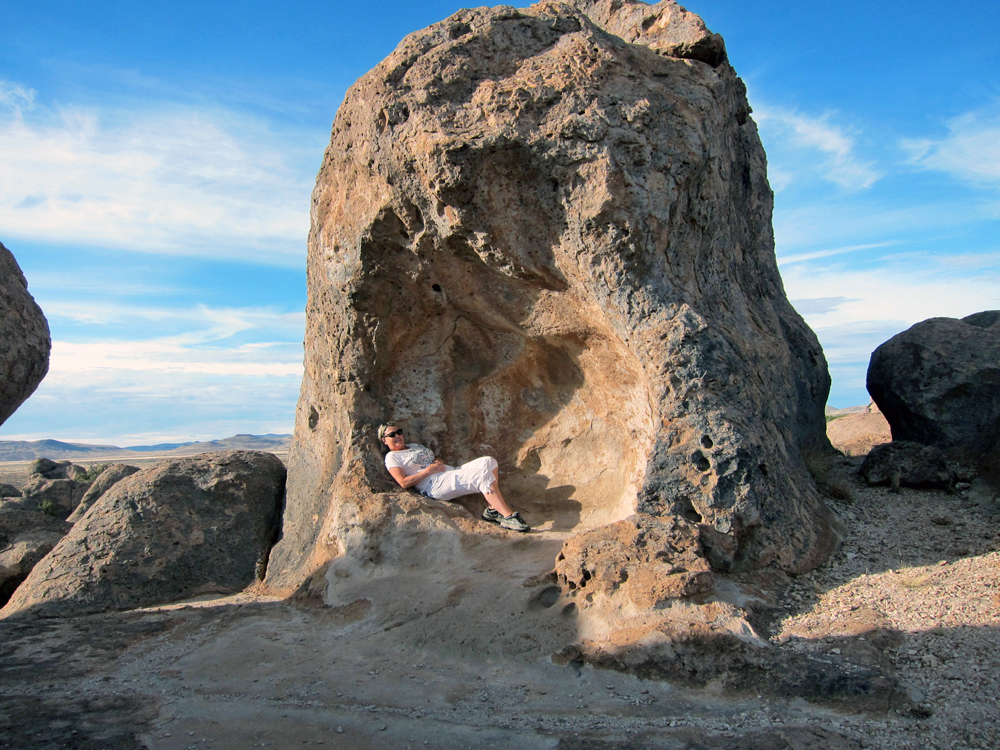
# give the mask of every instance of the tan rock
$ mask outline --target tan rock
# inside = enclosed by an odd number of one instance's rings
[[[765,158],[741,82],[727,62],[723,43],[677,4],[593,3],[470,9],[406,38],[394,53],[352,87],[338,113],[313,197],[304,377],[297,413],[282,534],[269,560],[267,584],[344,609],[366,599],[362,618],[385,626],[450,607],[487,552],[500,577],[545,553],[555,562],[558,584],[540,588],[526,605],[547,623],[571,622],[593,655],[635,647],[635,664],[650,663],[652,645],[678,637],[677,623],[740,642],[762,643],[738,605],[722,601],[712,582],[721,572],[769,567],[799,573],[821,563],[836,543],[831,519],[802,460],[805,453],[830,451],[823,412],[830,381],[817,339],[786,300],[775,262]],[[391,420],[452,465],[484,454],[497,457],[504,494],[539,532],[508,541],[494,528],[399,490],[385,470],[375,433],[378,423]],[[465,506],[478,514],[482,500],[473,498]],[[496,555],[504,542],[518,550]]]
[[[827,424],[827,435],[833,447],[850,456],[864,456],[876,445],[889,442],[892,438],[888,422],[876,407],[863,413],[849,415],[832,420]]]
[[[627,604],[643,608],[655,607],[671,599],[712,592],[714,584],[711,568],[702,551],[697,528],[680,519],[639,515],[577,535],[566,544],[557,559],[555,570],[558,584],[581,606],[587,606],[596,597],[614,597],[619,607]]]

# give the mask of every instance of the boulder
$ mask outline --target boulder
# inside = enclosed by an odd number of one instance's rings
[[[107,465],[88,487],[73,511],[67,519],[68,523],[76,523],[92,505],[120,480],[139,471],[138,467],[119,463]]]
[[[41,560],[70,529],[70,525],[47,514],[28,510],[0,510],[0,606],[5,604],[19,584],[27,577],[34,565]]]
[[[4,483],[0,483],[0,498],[12,498],[21,496],[21,490],[9,484]]]
[[[22,490],[22,497],[25,502],[48,512],[61,514],[65,516],[71,513],[87,488],[77,489],[77,483],[69,479],[49,479],[39,476],[35,476],[28,481]]]
[[[47,372],[51,342],[48,326],[42,311],[28,292],[25,277],[10,251],[0,243],[0,425],[35,391]]]
[[[956,471],[941,450],[935,447],[907,441],[894,441],[873,447],[867,455],[858,470],[858,474],[870,485],[888,485],[898,491],[900,486],[922,489],[951,489],[956,481]]]
[[[68,461],[56,462],[46,458],[39,458],[31,463],[28,471],[29,477],[21,492],[22,496],[21,506],[30,509],[39,509],[49,513],[66,516],[76,508],[90,487],[87,470]]]
[[[673,599],[711,592],[714,587],[713,572],[702,551],[698,528],[679,518],[665,518],[638,514],[627,519],[579,534],[565,544],[556,561],[555,571],[557,584],[575,600],[593,602],[594,597],[614,598],[616,607],[637,607],[648,609]]]
[[[18,613],[53,616],[126,609],[169,602],[208,592],[233,592],[247,587],[262,577],[267,556],[278,527],[286,469],[273,454],[244,451],[231,451],[164,461],[154,467],[133,474],[115,484],[32,571],[0,614],[3,618]]]
[[[313,196],[309,254],[305,370],[289,462],[289,491],[281,539],[270,558],[268,584],[289,591],[338,556],[378,561],[383,531],[398,518],[399,494],[385,471],[375,435],[376,425],[391,418],[452,464],[486,453],[498,458],[506,494],[531,523],[582,533],[639,515],[702,526],[701,553],[718,570],[773,566],[800,573],[822,562],[836,542],[830,517],[803,462],[803,453],[829,450],[823,414],[830,381],[819,341],[786,299],[775,261],[765,157],[740,79],[729,64],[721,40],[675,2],[644,3],[610,1],[470,9],[407,37],[390,56],[352,86],[338,112]]]
[[[849,456],[864,456],[875,446],[892,440],[889,425],[883,414],[876,410],[867,410],[861,413],[852,414],[834,419],[827,424],[827,435],[834,448]]]
[[[872,354],[867,375],[867,389],[890,425],[893,440],[909,441],[937,447],[959,457],[974,457],[992,454],[1000,448],[1000,311],[984,311],[961,319],[933,318],[917,324],[880,345]]]
[[[76,465],[69,461],[63,461],[57,462],[47,458],[37,458],[28,466],[28,477],[43,477],[47,479],[61,479],[78,480],[87,476],[88,472],[84,467]]]

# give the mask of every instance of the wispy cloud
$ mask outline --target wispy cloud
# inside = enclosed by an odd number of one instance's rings
[[[924,168],[942,171],[964,180],[1000,187],[1000,114],[995,106],[993,112],[984,111],[968,113],[948,122],[948,135],[940,139],[911,139],[903,141],[903,148],[910,153],[912,163]]]
[[[124,445],[150,441],[220,437],[239,432],[290,432],[303,366],[301,340],[305,315],[266,308],[214,308],[207,306],[174,309],[140,305],[106,303],[91,305],[69,301],[47,309],[56,326],[68,319],[81,323],[79,337],[54,336],[49,372],[36,393],[3,425],[3,439],[35,439],[47,437]]]
[[[134,333],[130,340],[137,338],[150,339],[150,332],[183,329],[184,333],[171,336],[155,336],[156,340],[167,340],[179,343],[199,343],[222,340],[247,331],[264,331],[281,334],[282,340],[299,340],[305,325],[304,312],[287,312],[268,307],[256,308],[214,308],[203,304],[187,308],[175,308],[116,303],[95,303],[84,301],[65,300],[45,303],[44,310],[49,319],[57,321],[61,319],[93,326],[96,333],[101,333],[101,328],[126,323]]]
[[[821,250],[778,257],[778,261],[779,265],[784,265],[812,260],[849,253],[862,250],[873,249],[899,244],[899,241],[886,241]]]
[[[905,257],[883,259],[876,264],[856,269],[837,267],[816,268],[804,263],[781,268],[788,297],[820,338],[834,379],[831,403],[841,406],[866,403],[864,380],[871,352],[880,344],[916,323],[931,317],[963,317],[977,311],[1000,308],[1000,255],[990,254],[961,256],[956,263],[947,255],[909,254]],[[977,269],[977,274],[968,274],[969,267]]]
[[[815,175],[848,190],[862,190],[870,187],[881,178],[882,174],[873,163],[857,156],[854,139],[844,127],[834,123],[832,113],[816,116],[806,115],[790,109],[754,103],[754,114],[773,165],[770,170],[776,191],[785,189],[803,174]]]
[[[137,105],[131,110],[100,111],[72,106],[48,108],[38,105],[33,91],[9,82],[0,82],[0,213],[5,237],[119,248],[148,252],[249,258],[284,264],[301,262],[308,225],[308,198],[324,135],[317,133],[276,133],[247,113],[162,103]]]

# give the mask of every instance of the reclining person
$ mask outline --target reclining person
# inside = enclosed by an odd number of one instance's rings
[[[396,482],[404,489],[415,487],[421,494],[440,500],[450,501],[461,496],[482,492],[488,504],[482,515],[483,520],[497,524],[506,529],[521,532],[531,530],[519,514],[511,509],[502,496],[498,484],[498,464],[493,457],[485,456],[466,463],[457,468],[449,466],[436,458],[431,450],[419,444],[406,444],[403,437],[403,430],[394,423],[380,425],[378,432],[379,439],[388,449],[384,463]]]

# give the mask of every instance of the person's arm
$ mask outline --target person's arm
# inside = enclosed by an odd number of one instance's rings
[[[407,477],[402,467],[395,466],[388,469],[389,472],[400,486],[404,489],[408,489],[418,484],[432,474],[446,471],[447,467],[439,460],[435,460],[425,468]]]

